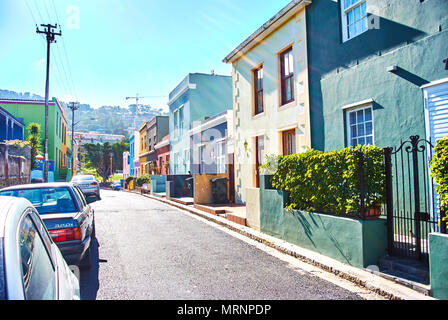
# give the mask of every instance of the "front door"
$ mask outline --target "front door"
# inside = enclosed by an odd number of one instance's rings
[[[255,165],[255,187],[258,188],[260,187],[259,173],[260,173],[259,167],[263,164],[264,156],[265,156],[264,143],[264,136],[259,136],[255,137]]]

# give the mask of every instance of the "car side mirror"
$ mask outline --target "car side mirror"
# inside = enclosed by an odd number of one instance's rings
[[[90,196],[86,198],[86,202],[89,204],[97,201],[99,199],[95,196]]]

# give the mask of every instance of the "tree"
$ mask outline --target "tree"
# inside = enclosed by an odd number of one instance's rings
[[[104,183],[106,182],[114,170],[114,167],[111,168],[111,161],[113,167],[113,161],[110,160],[110,156],[112,153],[112,146],[107,142],[103,144],[84,144],[85,154],[85,159],[87,160],[86,167],[94,168],[98,174],[102,177]]]
[[[41,150],[40,133],[40,124],[36,123],[30,123],[27,127],[28,135],[26,140],[29,142],[31,149],[31,169],[35,169],[37,165],[36,162],[36,157]]]

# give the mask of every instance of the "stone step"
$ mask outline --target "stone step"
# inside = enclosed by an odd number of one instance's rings
[[[420,262],[415,260],[395,258],[391,257],[385,257],[380,259],[379,266],[380,272],[393,275],[401,278],[425,284],[429,283],[429,271],[428,267],[424,264]]]

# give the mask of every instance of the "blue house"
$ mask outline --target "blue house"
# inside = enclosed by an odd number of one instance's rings
[[[193,123],[199,121],[203,121],[224,111],[233,109],[232,98],[232,77],[212,74],[190,73],[183,79],[169,95],[169,121],[170,147],[170,172],[173,174],[187,174],[192,171],[191,141],[188,133],[193,127]]]
[[[227,110],[205,120],[193,123],[193,127],[189,132],[191,139],[191,170],[192,174],[222,174],[229,173],[228,165],[233,163],[233,110]]]
[[[8,140],[24,140],[24,124],[22,120],[15,117],[8,112],[4,108],[0,107],[0,142],[4,142]]]

